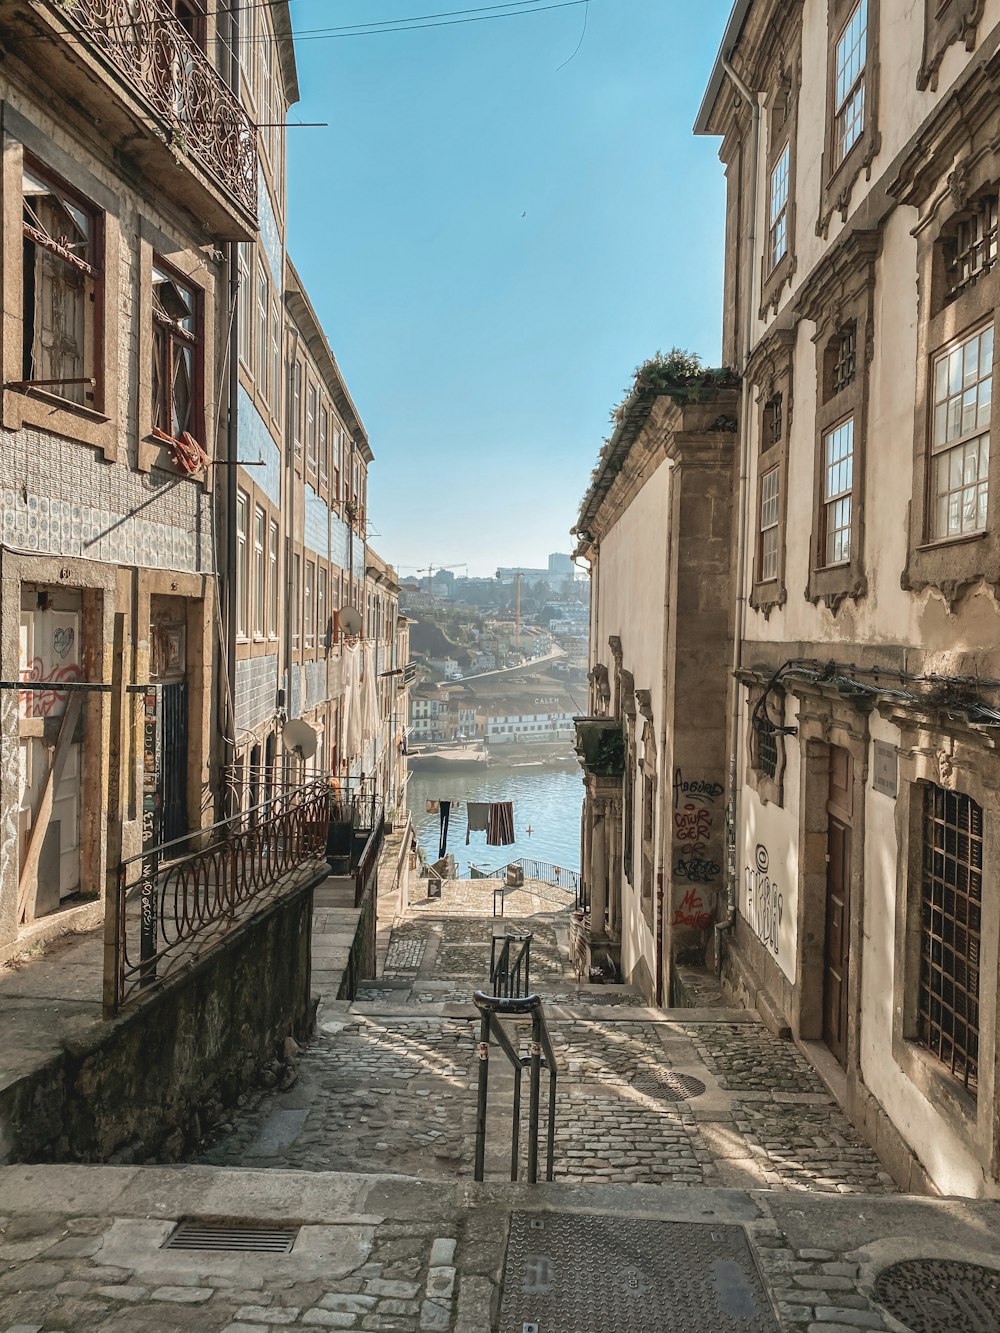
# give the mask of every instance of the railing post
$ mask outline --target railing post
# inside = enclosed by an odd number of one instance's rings
[[[532,1023],[530,1047],[529,1123],[528,1158],[528,1183],[537,1184],[539,1110],[540,1090],[541,1043],[540,1036],[541,1016],[540,1009],[535,1009],[532,1013]]]
[[[478,1047],[479,1066],[478,1071],[478,1088],[474,1180],[481,1183],[484,1179],[487,1107],[491,1016],[488,1012],[484,1011],[481,1018],[480,1039]]]
[[[555,1117],[555,1104],[557,1077],[557,1071],[553,1066],[549,1074],[549,1094],[546,1179],[551,1182],[554,1178]]]
[[[521,1087],[522,1067],[518,1066],[514,1068],[514,1082],[512,1130],[511,1171],[511,1181],[517,1182],[519,1170],[519,1148],[521,1105]]]

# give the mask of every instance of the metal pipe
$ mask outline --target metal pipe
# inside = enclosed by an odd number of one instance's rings
[[[547,1143],[547,1153],[546,1180],[550,1182],[554,1179],[555,1114],[555,1104],[557,1073],[554,1065],[550,1065],[549,1084],[549,1113]]]
[[[514,1089],[512,1123],[511,1175],[510,1179],[514,1182],[518,1180],[521,1101],[521,1083],[522,1067],[519,1063],[514,1070]]]
[[[745,616],[746,553],[747,543],[749,501],[748,488],[750,439],[750,391],[746,370],[753,344],[755,294],[760,122],[761,118],[759,99],[735,72],[728,56],[722,56],[721,63],[737,91],[751,110],[751,140],[749,222],[747,237],[746,280],[746,308],[741,376],[739,511],[736,575],[733,660],[733,696],[730,725],[729,775],[733,838],[739,838],[740,787],[738,781],[738,761],[741,708],[737,673],[742,669]],[[729,921],[734,920],[737,908],[736,875],[735,867],[737,862],[734,845],[731,864],[727,869],[727,911]]]
[[[480,1038],[478,1049],[479,1066],[478,1075],[476,1137],[474,1172],[474,1180],[481,1183],[484,1179],[487,1106],[491,1017],[490,1012],[483,1010],[481,1019]]]
[[[538,1158],[538,1143],[541,1053],[540,1011],[536,1010],[532,1015],[532,1033],[530,1047],[529,1122],[528,1159],[528,1183],[537,1184]]]

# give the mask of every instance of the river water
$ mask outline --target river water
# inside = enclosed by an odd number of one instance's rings
[[[439,815],[425,812],[427,799],[448,799],[462,803],[450,816],[448,848],[459,864],[459,876],[467,877],[470,860],[481,868],[495,868],[522,857],[540,860],[571,870],[580,870],[580,829],[584,777],[571,751],[572,762],[532,761],[522,747],[516,760],[490,758],[489,765],[457,773],[416,771],[410,774],[406,796],[420,844],[430,861],[437,860],[440,834]],[[466,847],[467,816],[466,801],[513,801],[516,844],[504,847],[486,846],[486,833],[473,833]]]

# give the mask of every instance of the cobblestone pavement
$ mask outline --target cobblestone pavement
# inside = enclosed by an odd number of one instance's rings
[[[478,1027],[471,993],[488,982],[492,933],[532,931],[531,985],[543,995],[559,1069],[555,1138],[558,1177],[563,1180],[734,1187],[829,1193],[893,1192],[892,1179],[851,1126],[795,1044],[775,1038],[749,1014],[716,1008],[663,1011],[646,1009],[631,988],[580,985],[568,964],[568,912],[541,897],[542,885],[509,892],[503,921],[492,918],[492,886],[485,880],[446,886],[444,897],[392,926],[383,977],[365,986],[356,1004],[323,1007],[318,1036],[301,1058],[299,1083],[289,1092],[263,1095],[206,1147],[199,1160],[216,1165],[278,1167],[314,1171],[386,1171],[425,1178],[462,1179],[472,1174]],[[491,1062],[490,1166],[498,1175],[507,1169],[512,1078],[498,1050]],[[705,1091],[677,1102],[656,1085],[666,1071],[694,1078]],[[524,915],[531,902],[546,910]],[[468,915],[487,906],[488,916]]]

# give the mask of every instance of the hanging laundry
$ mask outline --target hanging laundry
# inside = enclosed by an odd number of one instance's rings
[[[439,804],[440,806],[440,841],[439,860],[443,859],[446,855],[451,802],[446,800],[441,800]]]
[[[425,804],[426,813],[431,814],[436,814],[439,810],[439,801],[435,799],[428,799]]]
[[[490,805],[486,802],[469,802],[468,804],[468,823],[466,841],[467,846],[470,841],[471,832],[489,832],[489,819]]]
[[[487,845],[494,846],[501,846],[512,845],[515,841],[513,815],[513,804],[509,802],[494,802],[490,804],[487,838]]]

